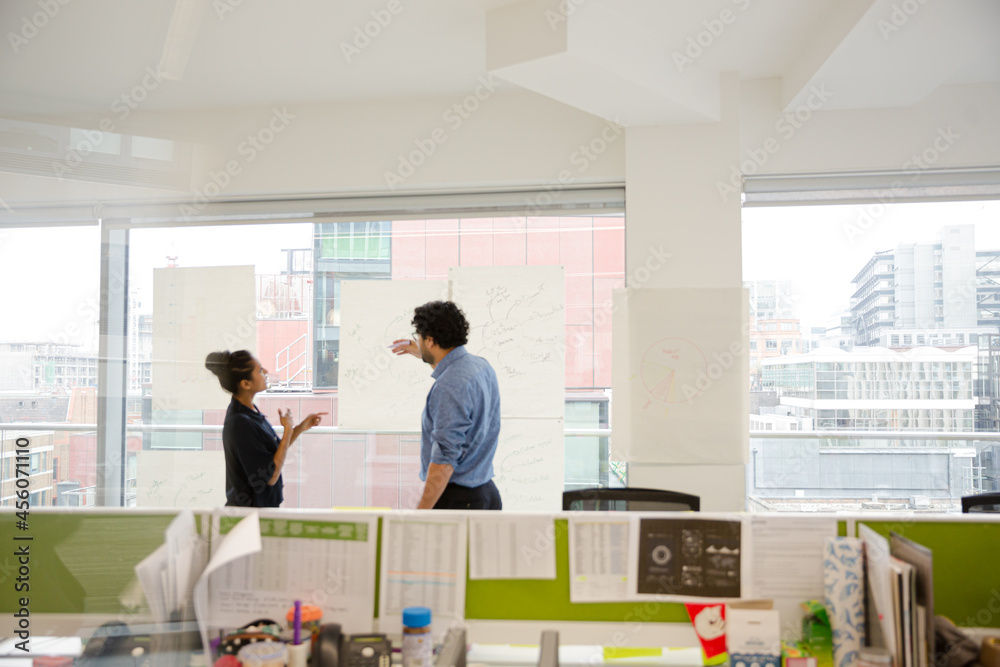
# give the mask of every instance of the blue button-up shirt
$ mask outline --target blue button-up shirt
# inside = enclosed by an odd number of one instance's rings
[[[451,465],[454,469],[450,483],[468,487],[480,486],[493,478],[493,460],[500,430],[500,396],[495,372],[485,359],[468,353],[463,345],[451,350],[436,367],[431,376],[436,379],[428,394],[422,418],[421,465],[420,479],[425,481],[430,463]]]

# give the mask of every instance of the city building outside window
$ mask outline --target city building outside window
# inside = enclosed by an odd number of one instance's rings
[[[793,438],[752,437],[748,478],[748,504],[753,511],[804,509],[827,511],[870,509],[891,510],[921,508],[955,512],[963,495],[1000,490],[1000,442],[975,438],[977,431],[1000,432],[1000,309],[983,307],[1000,295],[1000,232],[995,223],[1000,213],[998,201],[887,204],[876,223],[860,235],[849,234],[852,222],[871,212],[867,205],[753,207],[744,209],[744,284],[771,282],[788,284],[797,297],[790,319],[799,322],[801,331],[815,332],[805,354],[765,357],[751,373],[751,419],[777,430],[807,432]],[[954,434],[949,440],[917,436],[930,431]],[[864,437],[837,435],[837,431],[872,432]]]

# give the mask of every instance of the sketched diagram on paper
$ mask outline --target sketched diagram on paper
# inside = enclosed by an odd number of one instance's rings
[[[202,505],[199,501],[216,493],[216,488],[205,488],[205,482],[209,481],[207,472],[190,472],[183,476],[179,482],[168,477],[164,478],[158,477],[151,480],[143,494],[147,501],[149,506],[162,507],[184,507],[193,506],[197,507]],[[168,501],[167,496],[173,491],[173,499]]]
[[[693,394],[699,392],[698,377],[704,375],[708,365],[706,357],[699,347],[686,339],[676,338],[664,338],[653,343],[644,354],[640,362],[639,375],[645,394],[645,402],[642,408],[646,409],[656,404],[675,404],[687,402]]]
[[[355,324],[349,327],[347,334],[359,353],[350,355],[352,359],[367,360],[364,364],[352,364],[342,369],[344,378],[362,389],[377,380],[382,387],[392,384],[402,392],[382,397],[390,400],[379,408],[388,412],[412,405],[414,399],[413,392],[417,393],[421,399],[425,396],[428,385],[428,367],[421,361],[408,358],[398,358],[387,346],[387,342],[397,338],[408,337],[399,333],[411,326],[412,311],[408,310],[405,314],[399,314],[387,323],[378,335],[368,335],[363,324]]]
[[[485,322],[471,327],[470,333],[477,334],[481,348],[475,353],[495,361],[495,371],[509,378],[514,378],[531,373],[532,367],[541,364],[562,363],[562,342],[557,334],[547,334],[552,319],[557,317],[564,308],[563,303],[545,304],[550,299],[545,282],[540,282],[524,295],[514,296],[506,286],[498,285],[486,289]]]
[[[562,419],[531,420],[505,419],[502,423],[498,446],[494,461],[495,480],[503,498],[505,508],[520,510],[535,509],[550,509],[552,498],[561,499],[564,465],[560,456],[564,445]]]

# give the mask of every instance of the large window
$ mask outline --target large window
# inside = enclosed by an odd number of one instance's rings
[[[780,330],[801,332],[801,348],[768,345],[751,357],[751,424],[769,426],[755,430],[824,432],[818,437],[752,437],[748,487],[750,509],[929,509],[957,511],[961,496],[1000,490],[1000,440],[976,437],[976,433],[1000,433],[1000,308],[996,306],[1000,287],[1000,201],[936,202],[745,208],[743,215],[743,277],[751,295],[751,341],[771,329],[772,312],[784,310]]]
[[[621,215],[602,216],[522,217],[236,225],[132,230],[129,243],[130,288],[129,337],[136,350],[129,373],[131,404],[136,410],[127,419],[165,427],[135,436],[130,448],[138,454],[136,493],[139,506],[148,494],[146,452],[169,451],[188,458],[222,450],[219,433],[166,428],[187,425],[221,425],[227,404],[175,407],[156,400],[157,312],[171,313],[168,293],[158,298],[156,272],[164,269],[252,265],[257,287],[257,313],[253,323],[257,355],[269,372],[270,390],[258,396],[257,406],[276,424],[278,408],[290,407],[296,416],[320,410],[337,416],[341,330],[350,314],[341,311],[341,284],[353,280],[441,280],[453,266],[520,266],[558,264],[565,266],[566,286],[566,350],[566,427],[591,430],[608,427],[611,371],[611,332],[608,318],[595,318],[596,310],[610,300],[612,290],[624,286],[624,224]],[[419,435],[305,435],[291,452],[285,467],[285,507],[322,507],[349,505],[408,506],[406,500],[419,486]],[[578,436],[566,438],[566,488],[624,483],[622,469],[610,467],[607,436]],[[183,297],[188,303],[200,297],[187,286]],[[191,326],[198,327],[197,310],[188,315]]]
[[[229,401],[190,346],[210,335],[217,349],[252,348],[268,371],[268,391],[257,395],[257,405],[275,425],[279,408],[290,408],[297,417],[319,410],[330,413],[324,424],[337,424],[340,333],[351,315],[342,311],[341,286],[351,280],[421,281],[446,279],[450,267],[562,265],[565,269],[565,429],[592,432],[566,435],[565,488],[625,485],[626,466],[609,460],[611,322],[597,313],[609,304],[613,289],[624,287],[624,218],[602,191],[594,191],[575,208],[597,214],[515,215],[500,210],[521,209],[534,198],[510,194],[493,217],[461,217],[466,198],[428,219],[394,218],[393,209],[412,213],[413,201],[396,202],[381,220],[345,221],[343,215],[303,213],[301,201],[288,213],[238,216],[201,211],[208,221],[171,220],[168,205],[143,218],[109,215],[115,221],[103,226],[0,230],[0,274],[10,284],[30,287],[8,290],[9,317],[0,318],[0,475],[1,505],[13,501],[14,451],[26,437],[33,450],[29,460],[36,501],[54,505],[213,506],[224,502],[221,427]],[[410,507],[419,482],[419,434],[306,433],[292,450],[284,468],[286,507],[377,506]],[[233,303],[250,303],[248,316],[230,317]],[[2,426],[12,421],[34,424],[24,432]],[[215,385],[212,395],[198,393],[206,377]],[[111,319],[98,335],[101,309]],[[81,424],[77,431],[62,431],[65,422]],[[103,266],[108,289],[100,290]],[[99,409],[100,398],[112,409]]]
[[[0,505],[12,505],[15,499],[16,449],[30,450],[22,471],[28,475],[32,502],[49,504],[54,497],[52,490],[56,470],[73,482],[61,485],[67,494],[91,494],[96,481],[97,459],[95,449],[87,444],[94,438],[97,407],[97,367],[99,324],[100,236],[97,226],[80,227],[46,227],[30,229],[0,229],[0,279],[4,284],[0,327]],[[22,430],[18,424],[51,422],[79,424],[79,430]]]

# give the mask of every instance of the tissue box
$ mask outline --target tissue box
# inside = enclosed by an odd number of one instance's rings
[[[726,628],[727,649],[732,667],[781,667],[781,645],[779,615],[777,610],[739,609],[730,607],[727,611]]]

